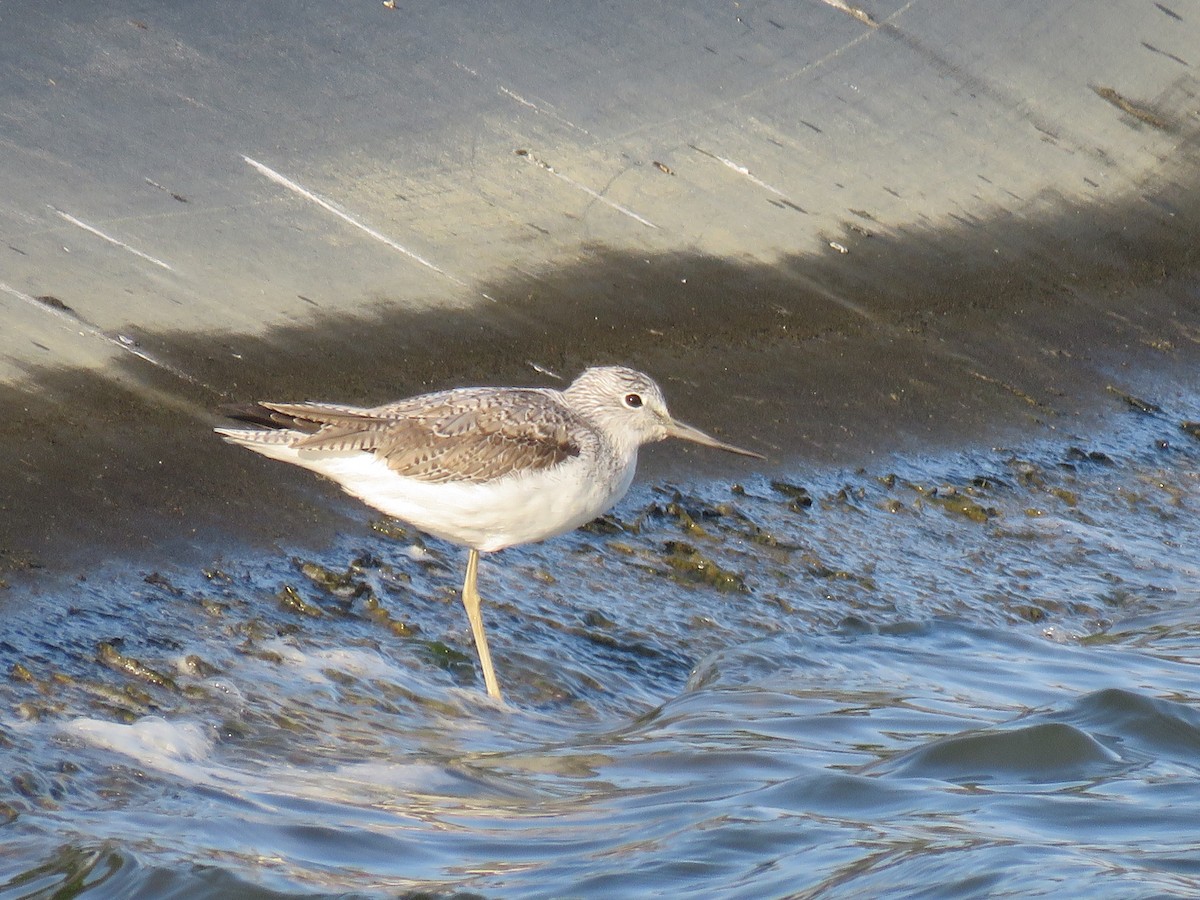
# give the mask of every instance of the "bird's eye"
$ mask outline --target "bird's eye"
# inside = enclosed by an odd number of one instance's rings
[[[640,408],[643,404],[642,397],[636,393],[628,393],[624,399],[625,405],[630,408]]]

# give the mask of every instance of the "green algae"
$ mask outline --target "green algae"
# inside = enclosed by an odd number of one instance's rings
[[[681,584],[702,584],[724,592],[749,593],[743,577],[734,571],[724,568],[710,558],[701,553],[695,546],[681,541],[668,541],[664,544],[666,553],[663,559],[670,568],[672,578]]]
[[[97,656],[97,661],[109,668],[156,686],[177,692],[179,687],[171,677],[150,667],[133,657],[125,655],[119,652],[114,645],[108,642],[102,642],[98,645]]]
[[[791,512],[802,513],[811,508],[813,504],[813,499],[809,491],[802,486],[779,480],[773,480],[769,483],[772,489],[787,499],[787,507]]]
[[[280,608],[286,611],[311,618],[322,618],[325,614],[321,608],[305,600],[294,586],[285,584],[276,595]]]

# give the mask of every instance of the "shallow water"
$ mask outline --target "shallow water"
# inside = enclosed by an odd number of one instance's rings
[[[96,572],[67,591],[33,597],[7,591],[0,653],[0,891],[4,896],[233,897],[300,895],[732,896],[1194,895],[1200,888],[1200,524],[1200,441],[1178,427],[1185,414],[1129,415],[1107,436],[970,455],[949,454],[863,470],[690,486],[640,485],[607,521],[562,539],[486,558],[480,573],[487,623],[509,705],[499,709],[484,698],[457,592],[465,554],[380,523],[315,556],[224,559],[204,571],[173,573]]]

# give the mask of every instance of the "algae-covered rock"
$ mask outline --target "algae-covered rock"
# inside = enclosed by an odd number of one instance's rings
[[[432,661],[434,665],[445,670],[463,675],[474,672],[474,657],[463,652],[440,641],[432,640],[420,643],[425,656]]]
[[[178,686],[172,678],[149,667],[135,658],[122,654],[110,642],[101,642],[98,647],[97,661],[109,668],[159,687],[167,688],[172,691],[178,691]]]
[[[197,654],[190,654],[184,658],[180,667],[184,673],[197,678],[207,678],[219,674],[219,669],[206,661]]]
[[[748,593],[748,589],[742,576],[719,565],[713,560],[700,553],[697,548],[684,542],[670,541],[665,543],[666,555],[664,559],[670,569],[672,579],[684,584],[704,584],[725,592]]]
[[[788,499],[787,508],[793,512],[803,512],[812,506],[813,500],[808,490],[801,486],[778,480],[769,482],[773,490]]]
[[[306,616],[312,618],[320,618],[325,614],[319,607],[304,600],[295,587],[285,584],[276,595],[281,608],[286,611]]]
[[[395,636],[406,638],[417,634],[420,630],[418,626],[394,618],[378,597],[371,593],[363,602],[364,615],[373,622],[391,631]]]
[[[406,541],[411,539],[412,533],[402,524],[398,520],[392,519],[379,519],[371,521],[370,528],[374,531],[388,538],[398,541]]]
[[[611,514],[605,514],[590,521],[581,526],[581,530],[591,534],[604,535],[614,535],[623,533],[627,530],[625,525],[615,516]]]
[[[923,499],[940,507],[949,513],[961,516],[973,522],[984,523],[998,516],[998,511],[991,507],[985,507],[972,497],[970,489],[962,490],[953,486],[944,486],[931,488],[915,484],[911,486],[920,494]]]
[[[156,571],[148,574],[142,579],[145,583],[159,588],[172,596],[178,597],[183,595],[183,590],[174,585],[166,576]]]
[[[1128,406],[1133,410],[1145,414],[1154,414],[1162,412],[1161,407],[1156,404],[1137,397],[1121,390],[1109,384],[1106,389],[1120,398]]]

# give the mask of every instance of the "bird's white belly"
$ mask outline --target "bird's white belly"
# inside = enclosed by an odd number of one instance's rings
[[[515,475],[485,483],[430,483],[399,476],[375,455],[356,451],[344,454],[297,451],[290,448],[289,461],[319,473],[339,483],[346,491],[388,515],[401,519],[432,535],[485,552],[520,544],[539,541],[572,530],[602,514],[624,495],[632,481],[636,465],[636,455],[614,476],[602,477],[576,457],[549,469]]]

